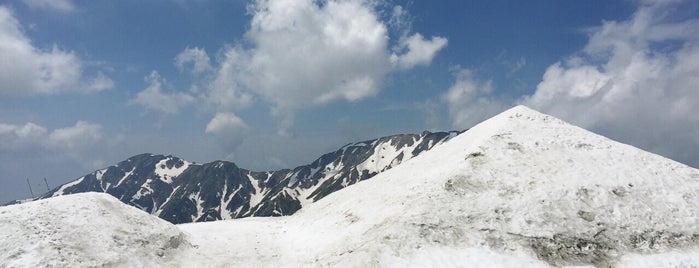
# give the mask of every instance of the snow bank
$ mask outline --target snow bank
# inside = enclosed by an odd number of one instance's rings
[[[112,196],[102,193],[83,193],[63,196],[0,208],[0,267],[103,267],[107,266],[136,267],[175,266],[170,260],[190,247],[186,241],[184,234],[175,226],[165,221],[122,203]]]

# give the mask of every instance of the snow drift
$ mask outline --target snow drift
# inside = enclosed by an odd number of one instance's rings
[[[111,264],[123,259],[130,261],[124,266],[195,266],[205,264],[211,267],[245,266],[272,267],[326,266],[363,267],[371,266],[534,267],[577,265],[636,267],[679,267],[699,265],[699,170],[600,136],[519,105],[414,158],[369,180],[349,186],[305,207],[291,217],[257,218],[189,224],[174,226],[101,195],[87,195],[93,200],[73,200],[69,196],[0,209],[0,227],[3,231],[0,247],[9,266],[32,266],[37,263],[53,263],[83,266]],[[115,242],[115,236],[129,241],[126,248]],[[92,213],[68,208],[90,206]],[[75,235],[77,227],[86,231],[82,239]],[[32,223],[36,218],[43,219],[43,223]],[[74,262],[58,262],[69,257]],[[96,221],[75,223],[83,219]],[[60,250],[51,243],[60,243]],[[90,248],[83,245],[92,240]]]
[[[190,247],[185,241],[185,236],[176,226],[133,207],[124,204],[110,195],[99,193],[83,193],[67,196],[63,196],[0,208],[0,267],[106,267],[113,266],[136,267],[171,266],[176,265],[170,261],[174,255],[181,254],[183,250]]]

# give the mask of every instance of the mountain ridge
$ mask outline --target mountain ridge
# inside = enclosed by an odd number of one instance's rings
[[[240,167],[233,162],[221,160],[200,164],[188,161],[172,155],[138,154],[116,164],[93,172],[55,188],[37,199],[83,192],[105,192],[130,205],[174,223],[220,220],[254,216],[279,216],[292,214],[306,204],[314,202],[338,190],[362,180],[366,180],[383,171],[391,168],[457,135],[459,131],[441,132],[431,132],[425,131],[420,134],[399,134],[347,144],[335,151],[324,154],[309,164],[293,168],[270,171],[253,171]]]

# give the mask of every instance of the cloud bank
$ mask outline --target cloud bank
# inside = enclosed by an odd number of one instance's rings
[[[30,122],[20,125],[0,123],[0,149],[15,151],[13,150],[48,151],[58,151],[66,153],[79,153],[88,149],[102,140],[103,134],[101,125],[84,121],[78,121],[75,125],[56,129],[49,131],[46,127]]]
[[[0,95],[48,95],[69,92],[78,92],[83,93],[96,92],[112,88],[115,83],[100,72],[92,78],[85,77],[82,61],[73,53],[62,49],[55,45],[50,49],[46,50],[35,47],[27,36],[23,32],[20,24],[10,9],[4,6],[0,6],[0,63]]]

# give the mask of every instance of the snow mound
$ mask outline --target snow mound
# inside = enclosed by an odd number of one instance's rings
[[[122,203],[112,196],[102,193],[82,193],[71,195],[61,196],[22,204],[0,207],[0,267],[7,267],[140,267],[173,266],[170,259],[190,247],[181,231],[174,225]]]
[[[225,248],[226,256],[213,261],[212,266],[225,266],[234,263],[261,266],[336,266],[355,267],[378,266],[420,266],[461,267],[516,266],[529,267],[579,265],[636,267],[640,264],[671,267],[697,265],[699,238],[699,171],[668,159],[619,143],[522,106],[517,106],[478,125],[447,142],[375,177],[336,192],[288,217],[180,225],[204,251],[222,253],[220,249]],[[661,262],[664,256],[679,256],[675,261]],[[225,236],[208,230],[225,230]],[[231,237],[245,237],[240,240]]]

